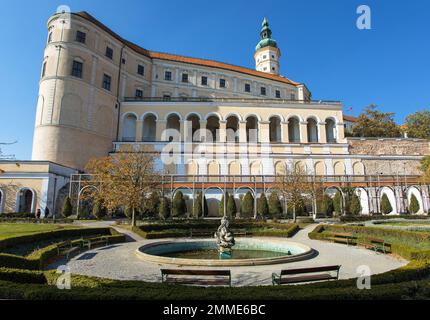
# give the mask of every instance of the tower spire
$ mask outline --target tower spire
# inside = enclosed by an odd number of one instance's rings
[[[260,34],[261,38],[260,42],[256,45],[255,51],[254,58],[256,62],[256,70],[268,73],[279,75],[279,59],[281,54],[277,44],[276,40],[272,39],[272,32],[269,25],[268,18],[264,17],[261,27]]]

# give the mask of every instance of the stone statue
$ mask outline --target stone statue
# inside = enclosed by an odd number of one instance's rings
[[[221,256],[226,256],[231,255],[232,248],[235,244],[234,234],[229,230],[229,222],[227,218],[223,217],[221,221],[221,224],[215,234],[215,238],[216,238],[219,251]]]

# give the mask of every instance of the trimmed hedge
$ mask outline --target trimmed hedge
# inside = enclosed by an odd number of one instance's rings
[[[207,233],[209,237],[215,232],[220,222],[216,220],[210,221],[201,221],[177,223],[173,223],[149,224],[133,228],[133,232],[147,239],[175,238],[176,237],[187,237],[191,236],[193,231],[200,233]],[[244,221],[236,220],[231,223],[231,228],[233,232],[240,230],[245,230],[248,236],[265,236],[288,237],[292,237],[301,228],[296,224],[289,224],[249,221]]]
[[[44,273],[40,272],[25,270],[16,269],[0,268],[0,280],[26,284],[47,284],[47,279]]]
[[[397,219],[402,218],[410,220],[424,220],[429,219],[429,216],[423,215],[408,215],[404,214],[402,215],[379,215],[357,216],[341,216],[340,219],[341,222],[362,222],[374,220],[380,220]]]
[[[88,228],[86,229],[71,229],[57,230],[49,232],[45,232],[28,236],[21,236],[19,237],[6,239],[0,242],[0,246],[5,240],[9,248],[16,238],[17,240],[16,245],[23,244],[34,241],[50,239],[61,239],[61,243],[66,237],[74,237],[78,236],[87,237],[91,240],[91,236],[95,238],[100,235],[104,235],[108,237],[110,244],[125,242],[125,236],[112,228]],[[36,251],[25,257],[11,254],[0,253],[0,267],[33,270],[41,270],[53,260],[57,257],[58,252],[57,248],[57,244],[53,244]],[[73,240],[71,244],[76,243],[80,240]],[[50,235],[53,237],[46,237]],[[38,235],[42,235],[39,238]]]
[[[319,225],[308,235],[310,239],[324,240],[329,237],[331,237],[331,233],[351,233],[358,237],[358,243],[362,244],[364,239],[371,237],[383,238],[390,237],[394,237],[405,241],[409,241],[419,243],[430,243],[430,233],[408,231],[393,229],[376,228],[339,225]],[[400,243],[391,243],[392,247],[392,252],[397,254],[408,260],[423,260],[430,259],[430,250],[422,250]]]

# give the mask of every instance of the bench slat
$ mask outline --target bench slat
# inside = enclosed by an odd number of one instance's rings
[[[281,275],[301,274],[304,273],[313,273],[331,271],[339,271],[339,270],[341,266],[337,265],[335,266],[327,266],[311,268],[291,269],[283,270],[281,271]]]
[[[190,270],[170,269],[162,269],[161,272],[164,275],[197,275],[218,276],[230,276],[231,272],[228,270]]]
[[[274,281],[280,282],[278,283],[280,284],[295,283],[308,282],[319,281],[337,279],[337,277],[335,277],[329,274],[318,274],[314,275],[302,276],[294,277],[290,277],[282,278]]]
[[[170,284],[180,284],[201,285],[230,285],[230,283],[229,279],[208,279],[188,278],[168,278],[163,282]]]

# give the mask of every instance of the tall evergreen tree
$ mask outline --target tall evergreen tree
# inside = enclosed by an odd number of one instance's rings
[[[158,208],[158,213],[159,217],[161,220],[165,220],[169,218],[170,214],[170,201],[166,197],[162,197],[160,200],[160,202]]]
[[[334,210],[333,205],[333,200],[326,194],[324,194],[323,199],[322,198],[320,209],[321,213],[322,213],[329,216],[332,215]]]
[[[281,216],[283,211],[282,205],[277,193],[275,192],[274,192],[270,195],[269,199],[269,203],[268,205],[269,209],[269,213],[270,217],[275,218],[277,218]]]
[[[381,198],[381,204],[380,202],[381,212],[384,214],[388,214],[392,212],[393,210],[393,209],[387,195],[384,193]]]
[[[228,202],[229,194],[227,191],[224,196],[224,193],[222,197],[222,198],[219,204],[219,216],[222,217],[224,216],[224,208],[225,210],[224,206],[225,196],[227,197],[227,204]]]
[[[333,204],[334,212],[338,215],[342,214],[342,195],[340,191],[338,191],[335,195],[333,199]]]
[[[233,219],[236,217],[237,209],[235,200],[233,195],[230,195],[228,199],[227,206],[227,214],[228,218]]]
[[[362,209],[362,208],[359,197],[354,193],[351,197],[351,199],[349,207],[349,213],[353,215],[358,215],[361,213]]]
[[[173,217],[181,217],[185,215],[187,211],[186,203],[182,192],[181,191],[177,191],[174,197],[172,205],[172,213]]]
[[[67,196],[64,201],[61,213],[63,217],[67,218],[68,217],[71,215],[72,215],[73,208],[71,202],[71,200],[69,196]]]
[[[197,195],[196,199],[194,201],[193,213],[193,217],[197,219],[198,218],[203,217],[202,198],[202,192],[199,192]]]
[[[241,217],[249,218],[254,217],[254,198],[250,191],[248,191],[243,199],[241,209]]]
[[[259,216],[263,217],[267,217],[269,213],[269,208],[267,199],[264,193],[263,192],[260,196],[259,200],[258,198],[257,208],[257,212]]]
[[[420,210],[420,206],[418,201],[415,195],[413,193],[411,196],[409,207],[409,212],[413,214],[415,214]]]

